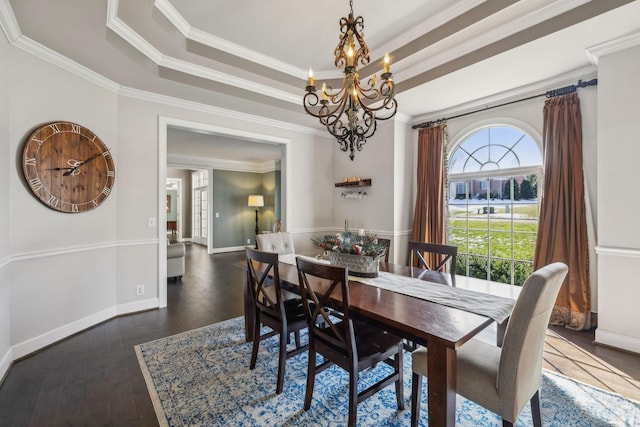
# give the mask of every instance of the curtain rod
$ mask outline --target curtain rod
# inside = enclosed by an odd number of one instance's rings
[[[420,123],[412,126],[412,129],[424,128],[445,123],[449,120],[462,117],[476,113],[520,102],[525,101],[544,96],[548,98],[551,98],[564,95],[575,92],[580,88],[597,85],[597,78],[585,82],[580,79],[577,84],[567,86],[557,89],[551,90],[541,94],[535,95],[529,97],[508,102],[489,107],[484,108],[456,115],[446,118],[437,119],[437,120]]]

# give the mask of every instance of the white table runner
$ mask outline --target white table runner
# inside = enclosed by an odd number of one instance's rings
[[[377,278],[366,278],[349,276],[350,280],[418,298],[492,318],[495,322],[502,323],[511,315],[515,300],[489,294],[413,278],[380,271]],[[296,265],[295,260],[296,254],[287,254],[279,256],[279,261],[291,265]],[[314,261],[329,264],[327,260],[317,259],[313,257],[301,256],[303,258]]]

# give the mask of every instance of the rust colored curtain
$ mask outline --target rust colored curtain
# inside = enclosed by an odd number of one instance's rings
[[[445,147],[446,125],[442,124],[437,126],[420,129],[418,140],[417,180],[417,190],[412,233],[412,240],[431,243],[446,244],[445,193]],[[436,259],[428,254],[425,259],[431,265],[437,265]]]
[[[553,262],[560,261],[569,266],[569,271],[558,295],[551,319],[551,324],[562,325],[572,329],[590,329],[590,318],[591,302],[589,278],[589,261],[583,172],[582,127],[579,97],[575,93],[547,100],[544,107],[543,143],[544,163],[544,188],[540,208],[540,215],[534,263],[536,269]]]

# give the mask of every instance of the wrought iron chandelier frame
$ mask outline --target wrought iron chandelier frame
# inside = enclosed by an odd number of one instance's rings
[[[366,66],[370,63],[369,50],[363,38],[364,22],[362,15],[354,19],[353,10],[353,1],[351,0],[349,16],[340,18],[340,33],[339,42],[334,52],[335,66],[339,68],[344,67],[343,87],[335,91],[324,83],[318,96],[311,71],[303,100],[303,105],[307,113],[317,118],[336,139],[342,151],[349,151],[349,157],[353,162],[356,150],[361,151],[366,141],[376,132],[378,120],[387,120],[393,117],[397,110],[397,102],[395,98],[395,87],[392,74],[389,70],[389,56],[385,56],[380,86],[376,88],[377,80],[376,73],[368,80],[366,86],[361,86],[358,66]]]

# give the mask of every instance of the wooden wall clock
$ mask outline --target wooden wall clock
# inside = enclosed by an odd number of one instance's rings
[[[77,213],[91,210],[99,206],[109,196],[115,181],[115,167],[109,148],[91,131],[78,124],[67,122],[54,122],[39,127],[31,134],[25,144],[22,157],[22,165],[25,178],[32,193],[49,208],[66,213]]]

